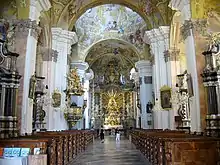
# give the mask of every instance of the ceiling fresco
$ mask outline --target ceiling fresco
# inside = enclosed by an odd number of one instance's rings
[[[159,26],[165,25],[169,25],[171,23],[172,17],[174,13],[168,6],[170,0],[110,0],[112,1],[106,0],[52,0],[52,4],[53,20],[53,26],[58,26],[64,28],[66,28],[63,26],[66,26],[66,22],[69,24],[68,29],[71,30],[75,24],[75,23],[80,16],[89,9],[100,5],[112,3],[110,4],[118,4],[126,6],[139,13],[143,18],[147,24],[149,29],[155,28]]]
[[[78,44],[79,46],[79,52],[84,55],[88,47],[101,40],[112,38],[122,39],[132,44],[141,52],[143,51],[143,36],[146,29],[146,24],[144,20],[135,12],[128,8],[124,6],[111,4],[99,6],[98,7],[92,8],[85,12],[77,21],[75,26],[76,30],[77,36],[79,36],[79,40]]]
[[[94,82],[98,87],[104,87],[105,89],[109,89],[113,87],[120,87],[128,89],[132,88],[133,84],[130,79],[130,73],[131,69],[135,67],[135,61],[136,63],[139,59],[138,53],[129,45],[124,42],[117,40],[113,39],[109,39],[98,43],[93,46],[90,50],[85,60],[93,71],[95,75]]]

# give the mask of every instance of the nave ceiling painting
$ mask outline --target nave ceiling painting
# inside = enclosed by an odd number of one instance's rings
[[[126,41],[130,43],[136,47],[140,53],[143,52],[143,48],[144,44],[143,41],[143,35],[147,28],[147,25],[143,19],[135,12],[128,8],[124,6],[111,4],[106,4],[108,5],[103,5],[92,8],[86,11],[77,21],[75,26],[77,35],[79,36],[79,40],[78,44],[79,48],[80,56],[83,56],[88,49],[87,48],[99,41],[113,38],[122,40]]]

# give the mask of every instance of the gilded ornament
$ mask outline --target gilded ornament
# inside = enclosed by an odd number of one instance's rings
[[[73,68],[75,69],[71,69],[69,74],[67,75],[67,79],[68,83],[67,90],[65,91],[67,95],[67,96],[74,95],[82,96],[84,93],[83,87],[81,83],[80,76],[78,75],[77,68]]]
[[[53,103],[54,104],[52,104],[54,108],[60,107],[61,103],[61,94],[59,90],[57,88],[56,91],[55,89],[52,95]]]

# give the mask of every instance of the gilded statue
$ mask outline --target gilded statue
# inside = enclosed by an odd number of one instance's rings
[[[53,103],[53,105],[52,103],[53,107],[56,107],[54,108],[60,107],[61,103],[61,94],[59,90],[57,89],[55,90],[54,91],[52,95]]]
[[[67,95],[81,95],[79,96],[83,95],[84,92],[83,89],[80,79],[80,77],[77,72],[77,68],[73,68],[75,69],[71,69],[69,74],[67,76],[68,85],[67,88],[66,93],[67,91]]]

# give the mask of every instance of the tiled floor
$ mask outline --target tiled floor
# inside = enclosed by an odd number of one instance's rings
[[[115,137],[106,137],[104,143],[101,143],[100,140],[96,140],[93,145],[89,146],[87,150],[74,161],[73,165],[150,165],[147,160],[143,157],[139,151],[135,149],[134,145],[129,142],[129,140],[126,140],[122,138],[120,142],[116,142],[114,138]]]

